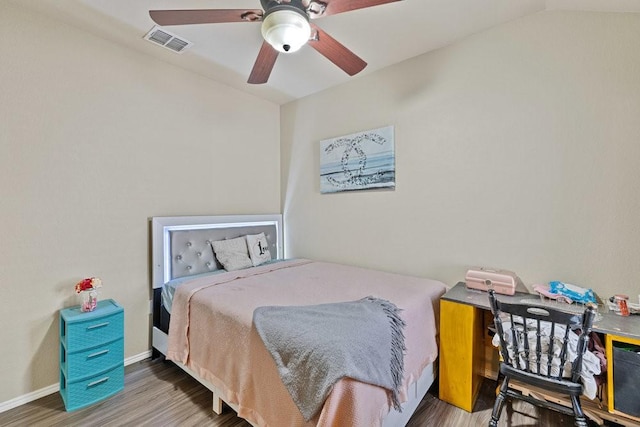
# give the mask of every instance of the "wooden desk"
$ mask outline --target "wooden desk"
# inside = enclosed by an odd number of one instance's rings
[[[440,380],[439,389],[440,399],[470,412],[472,412],[483,377],[487,376],[487,363],[485,351],[488,324],[492,321],[487,292],[467,289],[464,282],[460,282],[446,293],[440,300],[440,335],[439,376]],[[614,341],[640,345],[640,316],[625,317],[606,312],[600,313],[593,325],[593,331],[606,335],[607,360],[609,376],[608,384],[613,384],[613,359],[610,353]],[[498,295],[501,301],[519,303],[526,299],[540,300],[539,295],[517,292],[514,296]],[[608,395],[608,412],[628,417],[614,409],[614,388],[609,386]],[[630,425],[636,425],[640,418],[628,416],[631,421]],[[497,362],[497,352],[492,352],[495,356]]]

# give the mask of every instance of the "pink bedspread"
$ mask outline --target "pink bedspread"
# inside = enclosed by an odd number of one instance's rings
[[[356,300],[370,295],[392,301],[401,309],[406,325],[404,330],[406,347],[404,384],[401,393],[401,401],[406,400],[407,386],[419,378],[424,368],[437,358],[436,340],[439,298],[445,291],[444,283],[432,280],[387,273],[343,265],[305,260],[292,260],[192,280],[181,285],[174,296],[169,334],[167,358],[184,364],[218,388],[224,400],[239,407],[238,415],[259,426],[378,426],[391,407],[387,390],[346,378],[337,382],[323,407],[323,409],[307,424],[280,379],[274,362],[252,324],[252,316],[255,308],[268,305],[304,305]]]

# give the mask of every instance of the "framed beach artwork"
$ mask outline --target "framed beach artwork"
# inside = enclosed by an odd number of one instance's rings
[[[386,189],[395,189],[395,162],[394,139],[394,126],[389,126],[320,141],[320,193],[333,193],[347,191],[388,188]]]

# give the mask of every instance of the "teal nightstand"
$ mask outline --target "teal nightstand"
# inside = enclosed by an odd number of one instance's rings
[[[124,388],[124,309],[113,300],[99,301],[95,310],[91,312],[80,312],[80,306],[60,310],[60,392],[67,411],[71,411],[85,407],[115,394]]]

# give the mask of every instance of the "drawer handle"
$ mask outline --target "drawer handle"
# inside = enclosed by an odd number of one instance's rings
[[[105,382],[108,381],[109,377],[104,377],[104,378],[97,380],[87,384],[87,388],[89,388]]]
[[[105,322],[100,324],[92,325],[87,327],[87,330],[90,330],[102,327],[108,326],[109,324],[109,322]]]
[[[101,355],[106,354],[111,350],[108,349],[106,349],[89,355],[88,354],[87,359],[93,358]]]

